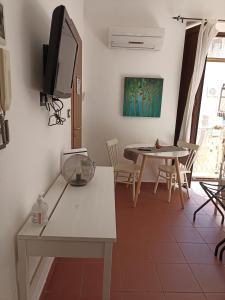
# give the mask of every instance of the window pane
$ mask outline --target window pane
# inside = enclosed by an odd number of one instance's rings
[[[225,38],[221,37],[216,37],[212,42],[209,49],[208,56],[210,58],[225,58]]]

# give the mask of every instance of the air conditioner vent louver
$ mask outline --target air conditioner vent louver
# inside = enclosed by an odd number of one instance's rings
[[[121,48],[134,49],[155,50],[160,50],[163,44],[164,30],[163,28],[139,28],[115,27],[111,27],[109,30],[109,47],[112,48]]]
[[[135,45],[142,45],[145,43],[141,41],[130,41],[127,43]]]

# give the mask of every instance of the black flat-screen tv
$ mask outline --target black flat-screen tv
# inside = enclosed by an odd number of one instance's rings
[[[44,74],[43,91],[45,94],[60,98],[68,98],[71,96],[74,72],[75,70],[77,53],[78,49],[78,44],[75,35],[76,31],[75,26],[66,9],[63,5],[59,5],[61,6],[56,7],[53,13],[52,18],[50,35],[49,44],[44,46]]]

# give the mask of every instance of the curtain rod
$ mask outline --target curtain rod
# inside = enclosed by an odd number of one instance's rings
[[[178,21],[181,21],[183,24],[184,20],[197,21],[203,21],[203,20],[207,21],[207,19],[199,18],[191,18],[183,17],[179,15],[176,17],[174,17],[172,18]],[[225,20],[223,19],[218,19],[218,22],[225,22]]]

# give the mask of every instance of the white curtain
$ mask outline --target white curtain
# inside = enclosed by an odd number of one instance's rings
[[[186,105],[183,118],[179,139],[188,142],[190,141],[191,126],[193,109],[196,94],[200,83],[204,68],[206,58],[210,45],[212,41],[216,36],[218,32],[216,26],[217,20],[213,21],[208,21],[206,26],[204,20],[201,25],[199,33],[196,53],[195,62],[193,73],[189,88]]]

